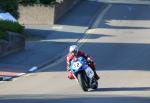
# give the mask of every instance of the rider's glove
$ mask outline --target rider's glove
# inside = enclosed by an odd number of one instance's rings
[[[87,57],[87,61],[90,62],[92,62],[92,59],[89,57]]]

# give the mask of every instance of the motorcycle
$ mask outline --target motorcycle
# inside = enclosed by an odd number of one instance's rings
[[[71,61],[70,70],[71,70],[74,77],[78,82],[80,85],[83,91],[88,91],[89,88],[96,89],[98,88],[98,81],[94,78],[94,74],[93,70],[89,67],[87,61],[82,57],[76,57]]]

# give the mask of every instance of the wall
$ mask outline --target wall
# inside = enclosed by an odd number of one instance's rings
[[[52,25],[62,16],[70,9],[78,2],[81,0],[63,0],[63,2],[62,3],[58,3],[54,6],[42,6],[38,5],[30,6],[21,6],[20,4],[19,9],[20,17],[18,21],[19,21],[19,23],[27,25]]]
[[[21,37],[20,35],[15,33],[9,32],[9,36],[8,36],[7,40],[0,40],[0,57],[2,57],[12,53],[17,52],[23,50],[24,50],[25,46],[25,39],[22,35]]]
[[[80,0],[62,0],[64,1],[60,4],[56,4],[55,7],[54,15],[55,14],[54,16],[55,20],[54,18],[54,23],[62,16],[65,14],[66,14],[67,10],[68,11],[77,4]]]
[[[20,24],[31,25],[52,25],[54,20],[53,21],[54,17],[54,7],[46,6],[48,7],[44,6],[37,5],[33,6],[19,6],[19,10],[20,16],[19,20],[18,20]]]

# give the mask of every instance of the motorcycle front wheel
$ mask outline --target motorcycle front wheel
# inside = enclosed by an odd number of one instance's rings
[[[83,73],[82,72],[78,74],[78,80],[81,87],[83,91],[88,91],[87,83],[86,82],[88,81],[86,81]]]

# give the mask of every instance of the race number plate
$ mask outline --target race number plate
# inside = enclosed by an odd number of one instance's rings
[[[89,67],[85,70],[88,77],[91,78],[95,75],[94,74],[93,70]]]
[[[76,63],[75,61],[72,67],[74,70],[78,70],[82,65],[78,60]]]

